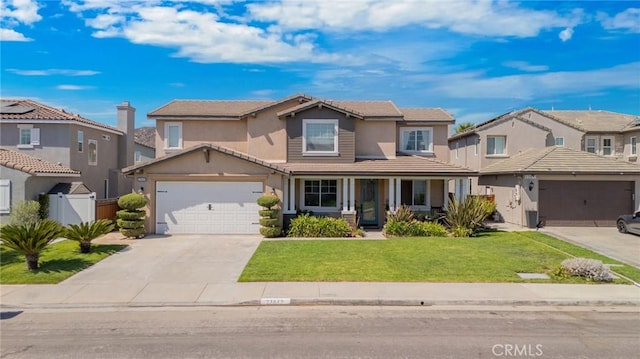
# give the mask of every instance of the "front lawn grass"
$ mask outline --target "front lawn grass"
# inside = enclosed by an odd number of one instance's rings
[[[91,253],[85,254],[80,253],[79,247],[76,241],[65,240],[60,242],[50,245],[41,252],[40,257],[40,267],[38,270],[28,271],[24,255],[7,248],[0,246],[0,284],[53,284],[58,283],[78,272],[123,249],[127,245],[106,245],[92,244]]]
[[[474,238],[396,238],[385,240],[299,240],[263,241],[256,251],[239,278],[240,282],[263,281],[357,281],[396,282],[545,282],[586,283],[584,279],[575,277],[562,280],[524,280],[517,276],[516,272],[539,273],[548,273],[559,267],[560,263],[569,256],[550,247],[542,242],[517,233],[501,232],[485,232]]]

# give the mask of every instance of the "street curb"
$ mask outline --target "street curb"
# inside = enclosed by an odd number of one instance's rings
[[[451,301],[441,300],[426,301],[414,300],[374,299],[310,299],[292,299],[286,304],[262,304],[260,300],[252,300],[233,303],[222,303],[210,302],[196,303],[174,302],[122,303],[100,303],[48,304],[0,304],[0,310],[39,309],[72,309],[127,308],[153,308],[176,307],[186,308],[193,307],[275,307],[298,306],[374,306],[407,307],[468,306],[520,306],[525,307],[562,306],[578,306],[609,307],[613,306],[634,307],[640,307],[640,301],[595,300],[540,300],[536,301],[524,300],[455,300]]]

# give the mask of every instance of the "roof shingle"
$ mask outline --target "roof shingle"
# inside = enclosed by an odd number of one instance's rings
[[[71,176],[75,177],[80,176],[80,172],[61,165],[50,162],[26,154],[11,150],[0,148],[0,165],[34,175],[56,175]]]
[[[573,125],[586,132],[618,132],[623,130],[633,121],[638,119],[638,117],[630,115],[600,110],[594,111],[560,110],[556,110],[552,111],[541,111],[555,118]]]

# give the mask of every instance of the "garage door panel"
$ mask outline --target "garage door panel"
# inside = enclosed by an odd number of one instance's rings
[[[627,181],[540,181],[539,200],[539,218],[548,226],[615,226],[615,221],[618,216],[631,210],[633,206],[633,182]]]
[[[257,198],[263,194],[263,185],[259,182],[157,182],[156,213],[157,222],[156,227],[156,233],[163,234],[193,233],[214,234],[234,234],[259,233],[259,207],[256,202]]]

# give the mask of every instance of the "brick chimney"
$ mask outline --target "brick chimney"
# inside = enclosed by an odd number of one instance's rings
[[[132,107],[128,101],[123,101],[123,103],[117,106],[117,127],[126,134],[119,139],[119,144],[118,163],[120,169],[130,166],[134,164],[134,143],[135,121],[135,108]]]

